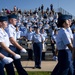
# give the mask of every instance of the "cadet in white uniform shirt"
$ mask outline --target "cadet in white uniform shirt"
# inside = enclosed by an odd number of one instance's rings
[[[28,42],[26,43],[30,44],[31,43],[32,45],[32,39],[34,32],[32,31],[32,27],[29,27],[29,29],[26,35],[26,38]],[[33,60],[33,52],[32,48],[28,48],[27,51],[28,49],[28,60]]]
[[[72,42],[73,42],[73,33],[70,27],[68,28],[67,29],[67,30],[70,34]],[[73,17],[71,15],[69,18],[69,26],[73,25],[71,24],[72,22],[71,18]]]
[[[42,60],[45,60],[45,56],[46,48],[45,49],[46,45],[45,43],[46,43],[47,36],[48,37],[46,32],[45,31],[44,27],[42,27],[40,31],[42,36],[43,36],[44,40],[44,43],[41,45],[43,45],[42,56]]]
[[[75,34],[74,32],[73,39],[73,49],[74,47],[73,54],[73,62],[74,70],[74,74],[72,75],[75,75]]]
[[[20,54],[20,52],[26,53],[27,51],[21,46],[20,46],[16,40],[16,30],[15,26],[17,21],[17,15],[13,14],[11,14],[8,16],[9,22],[9,24],[6,30],[9,36],[10,44],[10,49],[11,49],[15,52],[19,54]],[[20,59],[15,60],[14,58],[14,61],[13,61],[19,75],[29,75],[27,73],[23,68],[21,64]]]
[[[58,51],[58,63],[54,69],[51,75],[73,75],[74,71],[73,73],[73,66],[72,59],[72,55],[73,47],[71,38],[70,34],[71,33],[67,31],[67,27],[68,29],[70,27],[69,23],[70,15],[61,15],[58,19],[58,27],[60,27],[60,31],[59,29],[58,34],[56,38],[57,39],[56,43]]]
[[[57,54],[56,41],[56,37],[58,33],[58,30],[56,29],[54,29],[54,33],[51,37],[51,43],[53,56],[53,60],[57,60],[58,58],[57,59]]]
[[[6,16],[0,16],[0,53],[4,54],[5,56],[9,56],[10,55],[15,59],[20,59],[21,58],[20,55],[19,55],[15,53],[11,50],[9,48],[9,39],[8,35],[5,31],[4,29],[7,27],[7,20],[8,20]],[[9,57],[7,58],[8,57],[4,57],[4,59],[1,59],[2,65],[5,66],[7,74],[8,75],[15,75],[14,68],[12,63],[13,59]],[[1,56],[2,56],[2,55],[1,54]]]
[[[41,69],[41,65],[42,53],[42,44],[44,41],[44,39],[40,32],[40,31],[39,27],[36,27],[35,34],[33,36],[33,41],[32,39],[33,43],[34,56],[35,65],[34,68],[38,68]]]

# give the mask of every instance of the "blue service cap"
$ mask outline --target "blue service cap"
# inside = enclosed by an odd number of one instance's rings
[[[60,17],[59,15],[58,21],[65,20],[72,19],[72,16],[70,15],[61,15]]]
[[[17,19],[17,15],[15,14],[12,14],[8,15],[9,20],[10,19],[13,18]]]
[[[8,17],[6,16],[0,16],[0,22],[7,21],[8,21]]]

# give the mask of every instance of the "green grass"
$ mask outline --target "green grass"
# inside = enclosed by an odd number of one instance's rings
[[[28,72],[28,75],[50,75],[50,72],[43,72],[36,71],[32,72]]]
[[[51,75],[51,72],[43,71],[28,71],[28,73],[27,71],[28,75]],[[15,71],[16,74],[14,75],[18,75],[17,71],[16,73]]]

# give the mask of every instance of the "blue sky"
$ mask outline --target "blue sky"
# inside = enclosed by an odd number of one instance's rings
[[[22,10],[26,9],[26,10],[38,8],[40,6],[42,5],[40,4],[43,4],[45,9],[51,5],[49,4],[53,4],[55,9],[58,9],[56,8],[61,7],[75,16],[75,7],[74,9],[75,5],[75,0],[0,0],[0,10],[3,8],[13,9],[13,8],[16,4],[17,7],[22,9]]]

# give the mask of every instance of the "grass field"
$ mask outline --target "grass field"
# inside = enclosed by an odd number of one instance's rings
[[[51,75],[51,72],[48,72],[46,71],[47,72],[43,71],[45,72],[41,71],[40,72],[38,71],[28,71],[28,73],[27,71],[28,75]],[[17,73],[16,71],[16,75],[19,75]],[[7,75],[7,74],[6,73],[6,75]]]
[[[29,75],[50,75],[52,73],[48,72],[41,72],[35,71],[33,72],[28,72]]]

